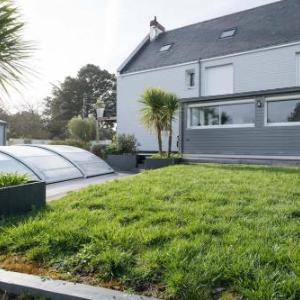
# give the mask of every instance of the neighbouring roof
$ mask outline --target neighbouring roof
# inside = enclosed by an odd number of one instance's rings
[[[127,73],[171,65],[203,59],[210,58],[277,45],[293,42],[300,41],[300,0],[283,0],[277,2],[225,16],[161,33],[157,39],[151,43],[149,38],[136,54],[121,69],[120,73]],[[220,39],[220,36],[224,31],[237,28],[233,37]],[[173,44],[169,51],[159,51],[161,47],[168,44]]]
[[[0,120],[0,124],[7,124],[7,122]]]

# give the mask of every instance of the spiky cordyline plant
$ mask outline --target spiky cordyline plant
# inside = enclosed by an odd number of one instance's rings
[[[22,35],[24,24],[20,19],[19,13],[17,9],[13,4],[11,0],[0,0],[0,88],[7,93],[9,86],[15,88],[18,83],[22,83],[24,79],[24,73],[25,73],[31,70],[26,66],[26,61],[31,55],[33,48],[32,43],[23,40]]]
[[[175,119],[175,114],[179,107],[179,103],[178,98],[175,94],[170,93],[166,93],[164,100],[164,102],[165,110],[164,110],[166,121],[165,128],[168,133],[169,137],[168,138],[168,157],[170,157],[172,149],[172,145],[173,127],[173,122]]]
[[[165,96],[165,92],[157,88],[150,88],[145,91],[140,100],[140,103],[144,105],[141,110],[142,114],[142,121],[145,126],[149,129],[153,129],[156,131],[158,143],[159,152],[161,156],[163,152],[162,145],[162,132],[166,125],[166,115],[164,112],[165,108],[164,103]]]

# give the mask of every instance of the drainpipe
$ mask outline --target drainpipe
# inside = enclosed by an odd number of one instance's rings
[[[198,96],[200,99],[201,95],[201,77],[202,79],[201,72],[201,58],[199,58],[198,61],[198,67],[199,65],[198,73],[198,77],[199,75],[198,80],[198,85],[199,83],[198,90]]]
[[[181,102],[180,104],[179,115],[179,135],[177,141],[178,139],[178,149],[181,155],[182,153],[183,155],[183,144],[184,134],[183,136],[184,128],[184,103]]]

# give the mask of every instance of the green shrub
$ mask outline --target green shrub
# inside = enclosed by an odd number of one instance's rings
[[[25,175],[14,173],[0,173],[0,188],[11,186],[13,186],[27,183],[29,180],[29,178]]]
[[[156,159],[181,159],[182,157],[180,153],[171,153],[169,157],[168,158],[168,154],[166,153],[164,153],[161,155],[158,153],[153,155],[149,158]]]
[[[64,140],[55,140],[51,141],[50,145],[63,145],[72,146],[80,148],[87,150],[90,150],[90,144],[79,140],[71,139],[68,139]]]
[[[92,144],[90,151],[97,156],[101,158],[105,158],[106,154],[106,150],[107,146],[105,145],[98,144],[94,144],[93,146]]]
[[[112,144],[107,146],[105,154],[107,155],[112,154],[120,154],[118,150],[118,148],[116,144],[112,143]]]
[[[82,119],[81,117],[74,117],[69,121],[68,125],[68,129],[70,133],[73,138],[78,139],[85,142],[88,142],[94,139],[96,135],[96,131],[95,120],[94,118],[86,118]]]
[[[134,135],[119,134],[114,139],[112,144],[108,146],[106,150],[106,154],[133,154],[137,152],[138,144],[138,142]]]

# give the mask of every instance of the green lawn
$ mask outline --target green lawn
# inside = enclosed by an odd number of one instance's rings
[[[224,289],[222,299],[253,299],[257,300],[282,299],[300,299],[300,169],[291,169],[260,167],[203,165],[186,166],[182,165],[149,172],[128,179],[91,187],[80,192],[71,194],[60,201],[53,203],[44,211],[20,219],[3,220],[0,224],[0,255],[8,257],[21,257],[26,263],[53,270],[67,278],[134,291],[141,294],[158,296],[165,299],[214,299],[216,290]]]

